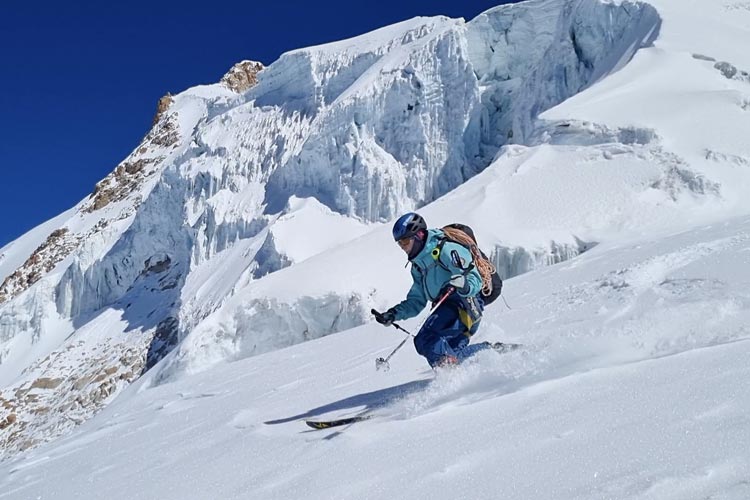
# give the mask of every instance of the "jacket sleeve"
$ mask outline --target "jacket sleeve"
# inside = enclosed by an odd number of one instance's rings
[[[473,260],[471,252],[465,246],[450,242],[446,242],[441,251],[439,258],[444,267],[450,271],[451,275],[464,274],[469,290],[465,293],[458,294],[465,297],[477,295],[482,290],[482,278]],[[454,258],[454,253],[460,261],[460,268]],[[465,270],[470,267],[468,272]]]
[[[405,300],[393,307],[396,312],[395,320],[404,320],[418,315],[424,308],[427,302],[427,298],[425,295],[418,272],[413,267],[411,273],[413,281],[412,287],[409,291]]]

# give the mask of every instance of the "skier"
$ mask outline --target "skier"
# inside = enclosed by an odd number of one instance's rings
[[[480,293],[483,287],[483,281],[470,251],[465,246],[447,239],[442,229],[428,229],[424,219],[418,213],[407,213],[396,220],[392,231],[394,239],[407,255],[410,263],[413,282],[405,300],[375,318],[380,323],[389,327],[394,321],[411,318],[419,314],[430,300],[433,304],[447,293],[447,297],[426,321],[414,339],[417,352],[425,357],[432,368],[448,365],[455,365],[479,351],[493,346],[487,342],[469,345],[471,336],[478,330],[484,305]]]

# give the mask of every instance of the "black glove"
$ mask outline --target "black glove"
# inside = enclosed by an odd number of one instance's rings
[[[375,318],[377,322],[385,326],[391,326],[395,320],[396,315],[396,311],[392,308],[391,308],[386,311],[387,312],[375,314]],[[375,313],[375,311],[372,312]]]

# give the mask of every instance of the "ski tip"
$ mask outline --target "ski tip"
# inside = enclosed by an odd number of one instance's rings
[[[316,421],[306,420],[305,424],[314,429],[319,430],[348,425],[370,419],[373,415],[364,415],[362,416],[357,416],[353,417],[327,421]]]
[[[312,428],[315,429],[319,430],[324,429],[331,427],[330,423],[328,422],[312,421],[305,421],[306,425],[307,425]]]

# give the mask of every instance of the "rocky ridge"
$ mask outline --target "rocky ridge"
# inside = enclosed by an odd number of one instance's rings
[[[258,80],[258,73],[264,69],[263,64],[255,61],[245,60],[236,64],[221,78],[220,82],[236,93],[243,93],[256,85]]]

